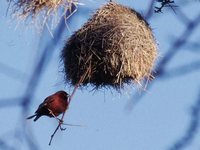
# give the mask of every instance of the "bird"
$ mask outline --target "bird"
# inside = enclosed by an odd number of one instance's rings
[[[45,99],[39,106],[37,110],[36,110],[34,115],[27,117],[27,119],[31,119],[34,118],[34,122],[38,120],[41,116],[44,116],[53,117],[59,120],[61,120],[56,117],[58,116],[66,111],[68,107],[69,103],[69,99],[70,95],[67,92],[63,91],[59,91],[51,95],[46,98]]]

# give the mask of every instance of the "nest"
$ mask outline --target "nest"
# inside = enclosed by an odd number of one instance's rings
[[[141,15],[134,10],[113,2],[109,2],[96,11],[96,12],[83,27],[74,33],[67,42],[62,52],[62,57],[64,64],[64,68],[67,82],[73,85],[81,84],[82,85],[92,84],[95,88],[104,87],[113,87],[117,89],[123,87],[124,83],[140,83],[143,79],[151,77],[151,74],[154,63],[157,56],[157,46],[151,30],[148,24]]]
[[[54,16],[57,15],[57,20],[60,20],[61,17],[66,17],[67,12],[73,13],[71,10],[74,5],[76,7],[77,3],[78,4],[77,0],[9,0],[10,5],[9,6],[11,5],[12,10],[11,14],[13,14],[18,18],[26,20],[28,20],[30,17],[31,19],[39,17],[42,23],[45,24],[48,20],[50,16]],[[60,15],[58,12],[58,9],[61,8],[62,11]]]

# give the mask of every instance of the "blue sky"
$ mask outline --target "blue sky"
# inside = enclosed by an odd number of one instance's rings
[[[129,112],[126,107],[132,99],[134,93],[139,92],[137,88],[128,86],[121,95],[117,92],[104,89],[94,92],[88,91],[92,88],[86,89],[78,90],[65,117],[65,121],[68,123],[83,125],[85,127],[67,127],[67,131],[61,132],[60,130],[55,136],[52,144],[49,148],[48,144],[50,137],[56,127],[57,123],[55,120],[44,117],[35,123],[31,121],[26,121],[26,125],[31,128],[32,133],[40,149],[62,149],[81,150],[79,149],[96,150],[168,150],[179,138],[183,136],[189,125],[191,107],[195,104],[200,86],[200,72],[196,71],[181,77],[169,79],[155,79],[153,85],[146,93],[139,103]],[[27,86],[26,84],[33,70],[34,65],[40,57],[43,50],[42,45],[38,46],[40,42],[40,37],[44,37],[43,45],[47,41],[52,38],[48,32],[44,35],[39,35],[33,26],[29,26],[17,25],[17,21],[5,15],[7,5],[5,1],[0,4],[0,34],[0,46],[1,50],[0,59],[0,69],[4,66],[13,68],[12,71],[3,68],[0,72],[0,101],[18,98],[22,96]],[[69,37],[69,33],[67,30],[65,34],[60,40],[59,45],[54,52],[49,63],[46,66],[39,83],[30,108],[29,113],[32,114],[45,97],[61,89],[72,92],[72,88],[64,84],[63,79],[64,75],[60,71],[62,67],[59,56],[67,37]],[[160,59],[164,56],[171,46],[174,39],[180,36],[186,27],[176,18],[176,14],[170,9],[164,9],[163,14],[153,14],[153,16],[149,21],[159,46]],[[14,144],[23,150],[27,149],[26,141],[19,138],[14,139],[13,134],[16,129],[28,128],[20,123],[21,111],[19,107],[0,107],[0,115],[2,119],[0,127],[0,139],[5,137],[9,139],[10,145]],[[84,6],[80,6],[78,12],[71,18],[69,26],[72,32],[77,30],[89,17],[89,15],[105,1],[94,2],[93,0],[86,0]],[[193,53],[189,51],[187,47],[183,47],[180,52],[175,56],[167,66],[167,70],[169,70],[196,60],[200,60],[198,53]],[[182,6],[180,1],[175,2],[183,7],[179,8],[191,19],[195,18],[199,12],[200,3],[195,1]],[[117,0],[122,4],[135,8],[140,13],[145,14],[148,4],[145,0],[125,1]],[[197,134],[195,139],[187,149],[192,150],[199,150],[200,146],[199,142],[200,136]],[[200,28],[197,28],[189,40],[194,41],[200,38]],[[12,73],[13,70],[17,70],[17,73]]]

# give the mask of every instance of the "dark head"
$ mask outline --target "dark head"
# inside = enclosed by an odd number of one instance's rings
[[[64,97],[68,99],[70,95],[66,92],[61,90],[61,91],[56,92],[55,95],[60,95],[58,96]]]

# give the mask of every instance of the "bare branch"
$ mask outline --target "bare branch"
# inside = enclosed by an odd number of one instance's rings
[[[168,79],[175,78],[186,75],[187,74],[193,73],[194,71],[198,71],[200,68],[200,61],[195,61],[197,62],[192,62],[192,63],[181,66],[170,70],[166,71],[163,72],[162,76],[159,77],[163,79]]]
[[[36,66],[32,75],[28,83],[27,89],[26,90],[24,94],[24,97],[22,102],[23,108],[23,114],[27,114],[28,108],[32,100],[33,96],[40,81],[41,76],[45,69],[45,65],[47,65],[47,61],[48,63],[50,59],[53,54],[53,52],[58,41],[61,37],[62,33],[63,33],[65,28],[62,26],[65,25],[65,21],[63,18],[62,20],[58,26],[56,32],[55,30],[55,34],[56,38],[50,40],[46,46],[42,55],[42,56],[36,65]],[[28,137],[26,138],[30,148],[34,146],[33,145],[34,143]]]
[[[150,5],[149,3],[149,8],[148,8],[145,16],[145,20],[146,18],[147,20],[152,16],[153,12],[153,8],[155,1],[156,0],[151,0]]]
[[[181,49],[186,43],[186,42],[190,37],[197,27],[199,26],[200,22],[200,14],[199,12],[198,16],[188,23],[188,24],[185,30],[177,39],[172,45],[170,49],[168,50],[163,59],[159,62],[158,67],[157,69],[156,67],[156,74],[157,76],[161,75],[163,70],[165,67],[170,61]]]
[[[81,77],[79,81],[74,88],[72,93],[69,98],[69,105],[75,93],[79,87],[80,85],[83,81],[87,75],[89,71],[89,68],[88,68],[84,75]],[[66,113],[66,111],[65,111],[62,116],[60,121],[59,122],[59,123],[55,130],[51,136],[50,140],[49,145],[51,145],[51,143],[55,135],[59,128],[62,130],[60,131],[66,130],[62,128],[61,125],[65,123],[64,122],[63,120]]]
[[[8,66],[8,65],[1,62],[0,63],[0,72],[1,74],[5,74],[7,76],[16,80],[23,81],[27,78],[27,75],[24,73],[23,73],[20,71],[10,66]]]
[[[200,92],[199,92],[197,101],[196,102],[192,108],[191,115],[191,119],[190,124],[185,134],[184,136],[183,134],[183,138],[182,136],[178,141],[173,144],[171,148],[168,149],[171,150],[180,150],[184,149],[191,144],[195,137],[197,135],[199,131],[198,128],[199,130],[200,120]]]
[[[0,147],[5,150],[16,150],[16,148],[9,146],[5,141],[0,139]]]
[[[161,6],[159,7],[155,7],[154,13],[155,12],[156,13],[161,13],[163,8],[166,7],[170,7],[174,12],[174,7],[176,7],[178,6],[173,4],[175,3],[174,0],[156,0],[161,3]]]
[[[10,107],[13,106],[11,107],[17,106],[21,106],[21,102],[22,98],[10,98],[8,99],[0,99],[0,108],[3,107]]]

